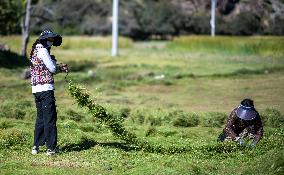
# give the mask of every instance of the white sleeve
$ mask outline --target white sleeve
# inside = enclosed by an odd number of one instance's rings
[[[54,74],[56,71],[56,61],[51,59],[51,57],[47,49],[45,48],[39,48],[38,51],[37,56],[42,60],[45,65],[49,70],[50,72]]]

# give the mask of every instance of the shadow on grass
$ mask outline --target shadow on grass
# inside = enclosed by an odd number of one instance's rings
[[[27,67],[29,64],[29,59],[26,57],[24,57],[14,52],[7,50],[0,50],[0,68],[6,68],[10,69],[22,67]],[[97,66],[97,63],[92,61],[69,61],[68,64],[71,70],[71,71],[76,72],[84,71],[90,69],[91,69]]]
[[[98,146],[102,147],[115,148],[120,149],[127,152],[128,151],[135,150],[135,148],[129,145],[123,143],[117,142],[110,142],[104,143],[98,142],[90,139],[86,139],[84,138],[78,143],[74,143],[68,144],[64,146],[60,149],[63,152],[67,152],[80,151],[87,150],[93,147]]]
[[[69,67],[72,72],[77,72],[84,71],[86,70],[95,68],[97,65],[97,63],[93,61],[71,61],[67,63]]]
[[[6,68],[11,69],[21,67],[25,67],[29,65],[29,60],[25,57],[21,56],[16,53],[9,51],[1,51],[0,49],[0,68]]]

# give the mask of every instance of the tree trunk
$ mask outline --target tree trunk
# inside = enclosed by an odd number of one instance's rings
[[[26,12],[24,17],[23,17],[21,22],[22,34],[22,45],[21,56],[22,56],[26,57],[26,53],[28,41],[29,41],[29,35],[30,19],[31,4],[31,0],[27,0],[26,8]]]

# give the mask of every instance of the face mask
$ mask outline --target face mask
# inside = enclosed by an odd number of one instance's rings
[[[52,41],[47,41],[47,47],[51,47],[53,43]]]

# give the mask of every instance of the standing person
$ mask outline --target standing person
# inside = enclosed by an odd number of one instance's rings
[[[32,47],[30,55],[30,62],[31,78],[32,92],[34,96],[37,110],[37,115],[34,132],[34,145],[32,149],[32,154],[37,154],[39,151],[39,146],[46,144],[47,150],[47,155],[52,155],[56,153],[57,141],[57,129],[56,125],[57,117],[55,101],[54,92],[54,80],[53,75],[58,72],[68,72],[68,66],[65,64],[56,64],[56,60],[54,56],[50,54],[51,46],[60,46],[62,42],[62,37],[59,35],[49,30],[46,30],[41,33],[39,37],[35,42]]]
[[[244,140],[243,138],[245,137],[249,137],[253,139],[252,143],[247,146],[250,146],[255,147],[258,142],[259,142],[263,135],[263,127],[261,119],[259,114],[255,108],[254,109],[254,105],[253,100],[249,99],[243,99],[238,107],[233,110],[230,115],[226,124],[225,128],[223,129],[223,133],[221,133],[218,139],[219,141],[223,141],[228,139],[232,139],[233,140],[242,146],[246,146],[247,145]]]

